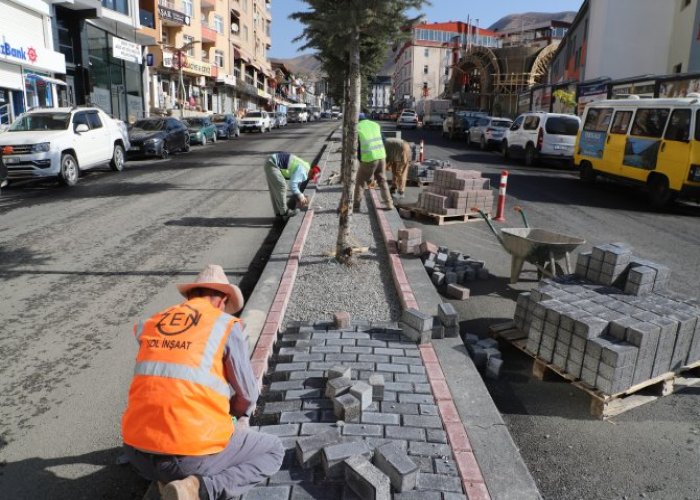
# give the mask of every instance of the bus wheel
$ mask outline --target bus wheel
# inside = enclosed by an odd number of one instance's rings
[[[595,183],[597,175],[589,162],[582,162],[580,165],[580,179],[587,183]]]
[[[650,202],[653,207],[659,209],[664,207],[672,201],[674,197],[672,190],[670,189],[668,180],[666,176],[658,174],[650,176],[647,182],[648,192]]]

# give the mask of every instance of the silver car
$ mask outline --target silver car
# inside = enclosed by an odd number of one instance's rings
[[[474,144],[478,144],[481,150],[487,150],[496,147],[500,147],[506,132],[512,124],[512,120],[505,118],[489,117],[477,118],[476,123],[470,127],[466,134],[467,145],[470,146]]]

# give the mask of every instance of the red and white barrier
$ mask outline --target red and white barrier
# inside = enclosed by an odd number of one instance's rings
[[[505,206],[506,190],[508,178],[508,171],[504,170],[501,172],[501,176],[499,188],[499,192],[496,217],[493,220],[500,222],[505,222]]]
[[[419,161],[421,164],[424,160],[424,141],[422,140],[420,141],[419,156]]]

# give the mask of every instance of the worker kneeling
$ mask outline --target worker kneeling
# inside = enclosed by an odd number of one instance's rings
[[[208,265],[192,283],[177,285],[178,290],[188,300],[156,314],[144,322],[136,325],[134,331],[139,348],[125,412],[122,419],[122,433],[126,456],[139,473],[151,481],[156,481],[162,497],[167,500],[228,499],[241,495],[280,469],[284,456],[283,446],[277,437],[248,430],[248,420],[259,394],[240,320],[232,315],[242,309],[244,301],[240,288],[230,284],[221,266]]]
[[[270,195],[275,215],[286,219],[297,214],[297,207],[302,208],[308,206],[308,201],[302,192],[308,183],[310,168],[309,163],[294,155],[287,152],[278,152],[269,156],[264,167]],[[287,201],[287,181],[289,181],[289,186],[293,196]]]

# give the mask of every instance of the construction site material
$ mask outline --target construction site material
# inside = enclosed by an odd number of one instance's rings
[[[409,166],[407,182],[417,185],[424,185],[431,184],[434,180],[435,172],[442,169],[448,168],[451,165],[449,161],[431,159],[427,159],[421,162],[414,162]]]
[[[425,188],[420,194],[415,208],[423,210],[428,213],[437,215],[456,216],[468,214],[473,216],[472,209],[476,208],[486,213],[491,213],[493,205],[493,193],[490,188],[490,183],[489,179],[481,177],[481,173],[474,170],[441,169],[434,172],[434,184]]]
[[[414,228],[408,229],[400,229],[398,232],[398,246],[400,254],[409,254],[420,255],[422,239],[422,233],[420,229]]]
[[[474,281],[488,279],[490,275],[484,261],[472,258],[459,252],[451,251],[446,247],[437,247],[429,242],[425,242],[421,247],[421,259],[426,271],[439,292],[446,296],[460,300],[466,300],[471,292],[464,286]]]

